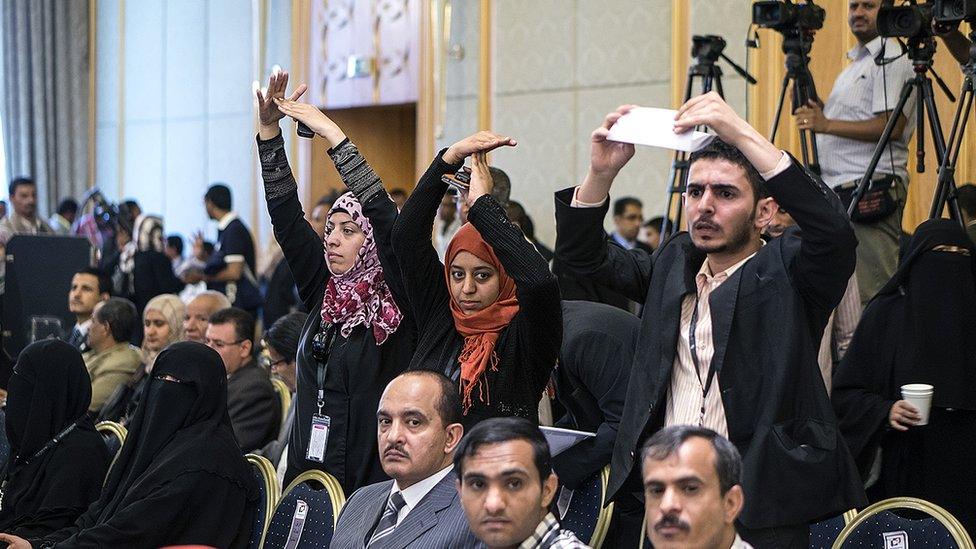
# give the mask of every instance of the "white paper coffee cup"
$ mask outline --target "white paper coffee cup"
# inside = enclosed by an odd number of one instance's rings
[[[901,387],[902,398],[914,406],[919,411],[920,419],[915,426],[927,425],[929,420],[932,397],[935,388],[931,385],[925,384],[906,384]]]

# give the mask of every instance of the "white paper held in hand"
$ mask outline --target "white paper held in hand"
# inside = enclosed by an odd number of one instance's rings
[[[665,148],[689,152],[694,152],[705,147],[714,139],[715,135],[693,130],[689,132],[678,134],[674,132],[674,125],[676,110],[645,107],[636,107],[623,116],[610,128],[608,139],[614,141]]]

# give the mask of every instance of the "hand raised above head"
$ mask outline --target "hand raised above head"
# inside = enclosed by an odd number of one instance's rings
[[[492,193],[493,188],[493,180],[489,168],[486,151],[479,151],[472,154],[471,176],[470,185],[467,193],[462,196],[463,200],[471,207],[479,197]]]
[[[255,84],[255,91],[260,122],[261,126],[271,126],[277,124],[283,116],[274,99],[284,99],[289,77],[288,72],[277,68],[270,76],[267,88],[263,90]],[[300,84],[288,99],[294,101],[300,98],[308,88],[305,84]]]
[[[446,162],[450,164],[459,164],[463,162],[465,158],[477,152],[487,152],[503,146],[516,146],[517,142],[515,139],[483,130],[467,137],[451,145],[444,154],[442,158]]]
[[[631,111],[637,105],[622,105],[606,116],[601,126],[591,133],[591,150],[590,169],[592,173],[614,175],[634,156],[635,148],[633,144],[610,141],[607,139],[611,127],[624,115]]]
[[[276,98],[274,101],[281,112],[299,122],[303,123],[318,135],[324,138],[334,147],[344,140],[346,136],[338,126],[323,112],[318,108],[307,103],[302,103],[292,100]]]

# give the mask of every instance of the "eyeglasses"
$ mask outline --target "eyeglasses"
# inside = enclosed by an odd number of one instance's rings
[[[235,345],[239,345],[248,340],[239,340],[231,342],[224,342],[220,340],[215,340],[208,338],[205,341],[207,346],[219,351],[226,347]]]

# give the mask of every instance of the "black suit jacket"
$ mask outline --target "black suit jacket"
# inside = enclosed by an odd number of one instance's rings
[[[247,453],[259,448],[274,439],[277,434],[280,423],[281,407],[268,374],[256,361],[251,360],[227,379],[228,410],[234,433],[243,452]]]
[[[566,415],[556,426],[593,432],[597,435],[578,444],[553,457],[553,466],[562,484],[574,490],[585,480],[597,473],[610,462],[624,406],[631,366],[640,328],[640,321],[636,316],[606,304],[581,301],[564,301],[562,305],[563,315],[563,338],[558,365],[554,372],[557,400],[568,410]]]
[[[765,246],[710,295],[714,353],[712,368],[717,369],[730,440],[743,456],[744,509],[739,519],[748,528],[794,525],[836,514],[867,503],[851,456],[841,436],[816,362],[819,342],[831,310],[839,303],[854,268],[856,239],[837,196],[808,175],[794,160],[792,167],[766,182],[773,197],[794,217],[803,234],[794,228]],[[683,296],[696,293],[695,277],[705,258],[685,232],[672,237],[652,255],[638,250],[626,251],[607,244],[601,227],[606,208],[571,208],[572,188],[556,194],[557,254],[567,258],[567,266],[581,274],[601,280],[628,297],[644,302],[644,314],[624,411],[614,451],[609,493],[616,496],[627,480],[639,476],[639,460],[635,459],[645,438],[662,427],[677,342]]]

